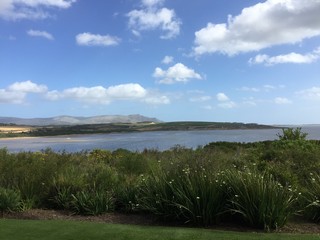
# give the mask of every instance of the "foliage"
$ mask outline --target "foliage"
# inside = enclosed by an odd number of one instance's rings
[[[0,212],[17,211],[19,210],[21,202],[21,196],[20,196],[19,192],[9,189],[1,188],[0,186]]]
[[[226,181],[229,188],[229,202],[230,200],[229,210],[236,215],[240,215],[242,220],[250,226],[267,230],[277,229],[285,225],[288,219],[295,211],[294,206],[296,203],[298,194],[296,194],[294,189],[289,186],[283,186],[274,179],[272,175],[264,174],[260,174],[248,171],[244,172],[236,171],[228,171],[226,175]]]
[[[277,134],[277,135],[281,141],[291,141],[302,140],[306,140],[306,138],[308,134],[301,131],[301,128],[295,128],[297,129],[290,128],[284,129],[283,127],[282,132],[282,134]]]
[[[305,203],[306,207],[304,213],[305,216],[315,222],[319,223],[320,221],[320,175],[316,174],[310,173],[310,181],[307,188],[308,190],[305,194]]]
[[[165,151],[146,149],[141,152],[133,152],[123,149],[112,151],[96,149],[90,152],[84,151],[75,153],[57,152],[47,149],[40,152],[27,152],[11,153],[6,149],[0,149],[0,188],[16,192],[21,196],[20,209],[41,208],[68,210],[77,214],[94,215],[111,211],[120,211],[128,213],[146,211],[165,219],[196,225],[207,226],[236,219],[241,224],[245,223],[258,228],[272,229],[281,227],[294,212],[300,211],[311,220],[319,222],[319,206],[317,201],[320,197],[320,141],[305,140],[304,133],[292,129],[294,140],[282,140],[248,143],[236,143],[218,142],[194,149],[177,146]],[[283,135],[291,135],[290,130]],[[301,197],[296,193],[301,192]]]
[[[74,213],[84,215],[97,215],[108,212],[112,211],[114,208],[114,203],[113,199],[112,194],[106,191],[92,190],[90,191],[81,191],[77,192],[74,194],[72,194],[72,200],[70,204],[71,209]]]
[[[173,174],[167,173],[160,169],[152,174],[144,183],[141,194],[141,206],[143,209],[168,219],[172,219],[184,222],[189,222],[203,226],[207,226],[219,222],[221,216],[224,210],[226,200],[226,196],[222,182],[219,178],[219,175],[205,169],[205,168],[201,166],[196,168],[185,167],[178,172]]]

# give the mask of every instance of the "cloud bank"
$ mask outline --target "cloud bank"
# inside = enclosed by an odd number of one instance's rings
[[[256,51],[276,45],[285,44],[294,44],[311,37],[320,36],[320,23],[319,19],[320,5],[320,0],[269,0],[244,9],[238,16],[228,16],[228,22],[216,24],[209,22],[207,26],[194,33],[195,37],[193,50],[193,54],[197,56],[205,54],[216,53],[222,53],[230,56],[241,53]]]

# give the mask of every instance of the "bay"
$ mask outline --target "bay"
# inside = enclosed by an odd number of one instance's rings
[[[121,148],[133,151],[142,151],[145,149],[167,150],[178,145],[188,148],[195,148],[206,145],[211,142],[227,141],[228,142],[253,142],[278,139],[277,134],[283,131],[280,129],[260,129],[258,130],[212,130],[190,131],[162,131],[146,132],[124,133],[101,134],[83,135],[58,136],[50,137],[18,138],[12,138],[0,139],[0,148],[7,148],[10,152],[31,151],[38,151],[50,148],[55,151],[77,152],[87,150],[98,149],[115,150]],[[302,131],[308,133],[308,139],[320,140],[320,126],[302,127]]]

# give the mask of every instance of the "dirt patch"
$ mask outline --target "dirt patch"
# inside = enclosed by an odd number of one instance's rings
[[[69,220],[78,221],[99,222],[104,223],[125,224],[129,224],[149,226],[168,226],[193,227],[189,225],[184,225],[173,223],[160,221],[152,215],[138,214],[112,213],[103,214],[98,216],[84,216],[71,214],[70,212],[53,210],[36,209],[33,209],[22,212],[12,213],[4,213],[2,218],[9,219],[17,219],[40,220]],[[320,234],[320,224],[318,224],[307,222],[301,219],[293,219],[284,227],[277,231],[283,233],[315,234]],[[227,231],[250,232],[263,232],[258,230],[241,226],[228,224],[228,225],[221,224],[216,226],[211,227],[208,229],[223,230]]]

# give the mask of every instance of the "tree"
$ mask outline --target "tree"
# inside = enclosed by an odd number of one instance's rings
[[[306,140],[308,133],[301,132],[303,131],[299,127],[294,129],[292,128],[282,129],[282,134],[278,133],[277,135],[279,138],[279,140],[285,141],[302,140]]]

